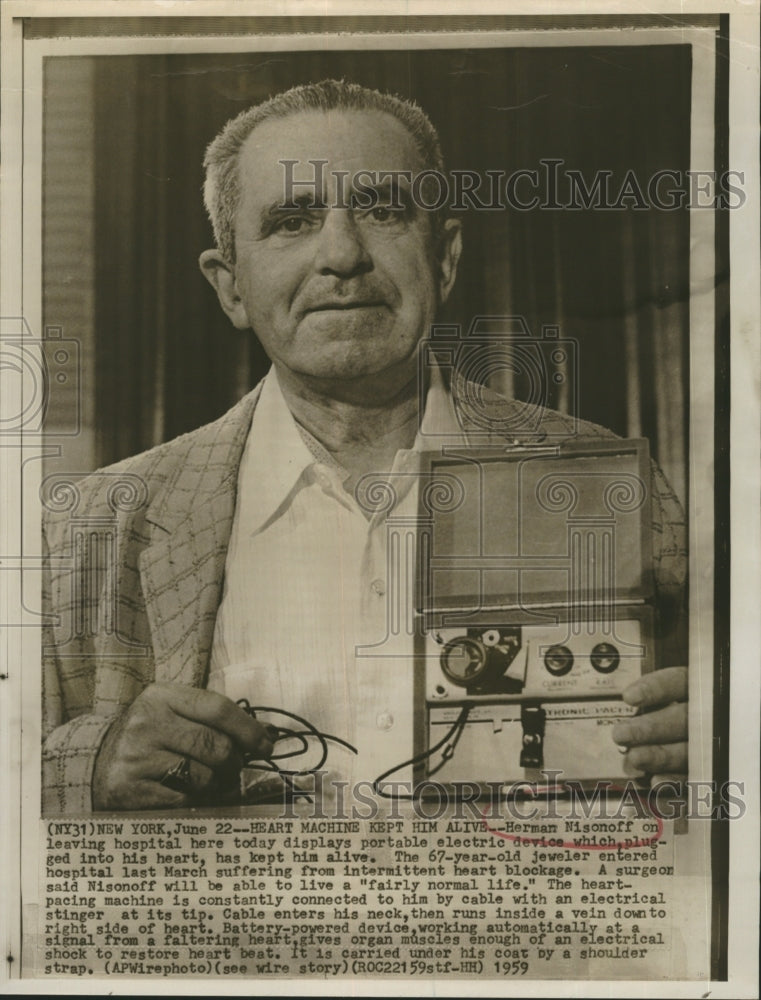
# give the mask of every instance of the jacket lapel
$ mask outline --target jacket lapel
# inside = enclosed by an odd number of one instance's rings
[[[226,557],[235,509],[238,470],[259,392],[258,387],[221,419],[176,443],[171,455],[174,466],[145,514],[152,527],[152,541],[140,556],[140,576],[154,650],[156,682],[178,682],[200,687],[205,681],[218,606],[221,600]]]

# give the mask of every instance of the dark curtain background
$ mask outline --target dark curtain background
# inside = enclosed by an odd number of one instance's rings
[[[538,168],[540,159],[559,159],[591,182],[597,170],[611,171],[613,192],[632,168],[644,187],[654,171],[690,169],[690,63],[688,46],[371,51],[108,57],[96,60],[95,86],[97,451],[100,465],[130,455],[217,417],[261,377],[269,364],[255,340],[233,330],[197,267],[198,253],[212,242],[201,199],[201,163],[205,146],[228,118],[283,88],[333,75],[417,99],[440,131],[448,167],[480,171]],[[536,336],[546,323],[579,342],[579,415],[624,434],[645,436],[683,499],[686,477],[688,380],[689,219],[686,211],[628,208],[621,211],[515,210],[465,212],[465,251],[455,292],[442,319],[467,326],[476,314],[521,314]],[[560,390],[549,398],[550,405],[565,408],[569,400]]]

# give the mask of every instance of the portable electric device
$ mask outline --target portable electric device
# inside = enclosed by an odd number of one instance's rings
[[[418,609],[422,619],[417,634],[415,782],[547,782],[541,771],[555,772],[558,784],[573,778],[586,783],[628,777],[626,759],[610,736],[614,724],[634,711],[621,700],[622,690],[655,666],[654,593],[650,544],[650,465],[646,440],[579,440],[558,447],[462,449],[424,455],[419,517]]]

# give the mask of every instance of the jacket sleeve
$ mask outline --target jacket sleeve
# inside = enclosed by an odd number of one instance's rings
[[[76,600],[80,582],[71,547],[61,538],[48,546],[48,531],[43,523],[43,572],[42,595],[43,617],[42,642],[42,808],[44,814],[87,813],[92,810],[91,787],[94,764],[103,738],[114,717],[93,713],[96,659],[83,634],[85,630],[76,628]],[[64,534],[54,528],[52,536]]]
[[[57,727],[44,742],[42,752],[42,810],[44,815],[88,813],[92,811],[92,778],[95,761],[102,741],[113,719],[91,714],[85,714]]]

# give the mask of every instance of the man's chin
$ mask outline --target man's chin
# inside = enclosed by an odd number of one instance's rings
[[[304,316],[298,325],[298,336],[303,344],[319,342],[326,345],[339,344],[350,350],[352,344],[365,344],[376,340],[383,341],[392,336],[393,316],[384,305],[369,305],[364,307],[314,310]]]
[[[406,355],[395,357],[390,351],[384,352],[357,349],[355,345],[351,351],[326,351],[320,358],[315,358],[309,363],[302,362],[291,371],[293,375],[314,385],[352,387],[360,391],[364,387],[369,391],[374,384],[381,386],[406,384],[416,372],[416,346]]]

